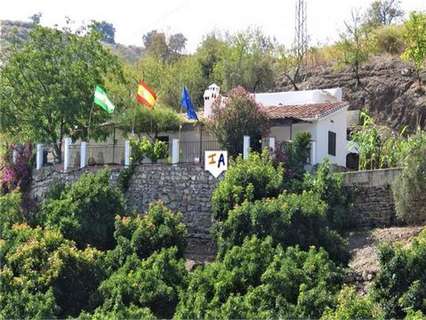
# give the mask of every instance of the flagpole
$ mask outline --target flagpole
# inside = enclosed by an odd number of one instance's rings
[[[90,110],[89,115],[88,130],[87,140],[89,141],[87,141],[89,144],[90,140],[90,132],[91,122],[92,114],[94,107],[94,101],[92,101],[91,109]]]

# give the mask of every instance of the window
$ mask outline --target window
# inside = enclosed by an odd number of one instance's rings
[[[331,131],[328,131],[328,154],[334,156],[336,156],[336,133]]]

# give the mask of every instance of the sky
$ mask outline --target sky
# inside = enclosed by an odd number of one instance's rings
[[[41,24],[46,26],[63,25],[66,17],[70,17],[78,26],[93,20],[105,20],[114,24],[116,31],[116,42],[131,45],[143,46],[142,37],[146,32],[155,29],[170,34],[182,32],[188,40],[186,52],[193,52],[205,35],[213,31],[228,32],[242,31],[252,26],[259,27],[268,35],[287,46],[291,46],[294,36],[295,14],[295,0],[263,0],[259,1],[245,0],[217,0],[213,1],[201,0],[121,0],[117,1],[109,0],[0,0],[0,19],[21,20],[28,20],[28,17],[38,12],[42,13]],[[344,30],[344,20],[349,20],[352,9],[366,9],[373,0],[307,0],[308,14],[308,32],[310,39],[310,45],[325,44],[332,42],[338,38],[339,32]],[[408,12],[413,10],[426,11],[426,0],[402,0],[401,5],[404,11]]]

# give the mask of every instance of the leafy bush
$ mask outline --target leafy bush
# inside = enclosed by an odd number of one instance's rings
[[[388,26],[382,26],[374,29],[373,34],[376,49],[378,53],[401,54],[404,49],[405,44],[403,37],[403,30],[400,26],[396,25],[390,25]]]
[[[160,318],[171,318],[178,302],[178,293],[181,288],[185,286],[187,274],[183,259],[178,259],[178,249],[174,247],[156,252],[146,259],[141,261],[136,255],[129,256],[124,265],[115,272],[106,280],[100,285],[99,290],[103,300],[102,311],[113,311],[115,308],[123,306],[127,307],[149,308],[154,315]]]
[[[413,242],[410,247],[406,248],[399,246],[386,245],[380,248],[379,256],[380,264],[380,271],[374,282],[374,297],[382,307],[385,313],[385,318],[402,318],[408,311],[417,311],[426,312],[426,291],[424,285],[426,282],[426,233],[424,230]]]
[[[253,237],[244,242],[242,246],[235,246],[220,260],[199,268],[191,275],[187,289],[182,291],[175,315],[175,319],[192,319],[209,318],[238,319],[303,318],[318,318],[326,307],[334,305],[335,295],[341,283],[341,271],[329,260],[326,251],[310,248],[307,252],[291,247],[284,250],[279,246],[275,248],[270,237],[263,240]]]
[[[21,200],[22,198],[20,192],[13,192],[4,195],[0,195],[0,239],[5,237],[10,230],[13,224],[20,223],[24,222],[24,220],[21,208]]]
[[[26,225],[14,225],[7,239],[0,244],[0,259],[2,263],[0,271],[0,304],[2,308],[0,314],[6,318],[52,317],[53,315],[61,317],[78,315],[81,309],[90,310],[95,300],[97,288],[104,275],[103,271],[98,263],[102,253],[93,248],[89,248],[82,251],[77,250],[72,241],[66,240],[57,230],[53,230],[37,228],[33,229]]]
[[[295,137],[293,142],[281,145],[279,150],[277,150],[275,160],[284,164],[286,181],[286,185],[287,189],[294,189],[296,180],[301,181],[305,172],[304,166],[307,164],[308,159],[310,155],[311,145],[311,137],[310,133],[298,133]]]
[[[221,99],[216,100],[213,110],[213,115],[208,124],[208,128],[216,137],[220,145],[233,156],[243,153],[243,138],[246,134],[254,140],[258,139],[266,134],[269,129],[269,118],[265,111],[256,103],[254,98],[242,87],[237,87],[229,92],[225,107],[221,105]]]
[[[118,260],[120,265],[125,260],[126,256],[135,253],[141,259],[147,258],[157,250],[174,246],[178,249],[177,253],[181,258],[186,245],[186,227],[182,222],[183,217],[181,213],[174,213],[160,202],[154,202],[149,207],[148,211],[143,215],[136,214],[128,217],[116,217],[114,237],[117,243],[116,247],[110,254],[112,259]]]
[[[335,310],[327,309],[322,316],[320,320],[341,320],[364,319],[384,319],[382,311],[378,305],[372,301],[371,297],[362,297],[357,294],[355,289],[351,287],[344,287],[340,292],[337,299],[339,301]]]
[[[109,310],[105,310],[102,308],[97,308],[96,311],[92,314],[85,312],[81,313],[78,318],[81,320],[105,320],[128,319],[136,319],[151,320],[155,320],[156,318],[151,312],[148,308],[141,308],[131,305],[129,307],[121,305],[118,305],[113,308]]]
[[[330,226],[334,229],[341,231],[347,229],[351,226],[351,217],[348,211],[350,204],[350,197],[344,189],[343,182],[343,178],[341,175],[332,173],[329,161],[326,160],[320,164],[314,175],[307,173],[305,176],[303,184],[303,189],[307,191],[311,191],[318,195],[323,202],[327,203],[326,214]]]
[[[132,154],[132,161],[138,163],[146,157],[155,163],[160,159],[167,158],[168,154],[168,147],[166,143],[162,141],[156,140],[152,143],[147,137],[143,137],[140,141],[135,140],[131,140]]]
[[[113,235],[114,229],[114,219],[115,215],[123,211],[124,198],[119,190],[109,185],[109,175],[108,171],[101,171],[95,174],[89,173],[84,174],[74,183],[63,191],[59,199],[47,199],[43,205],[40,214],[42,224],[53,228],[57,228],[63,233],[66,238],[74,240],[80,248],[89,245],[102,249],[109,249],[113,247],[114,243]]]
[[[426,221],[426,150],[426,143],[424,146],[414,151],[407,159],[406,163],[400,176],[397,177],[392,188],[395,201],[395,204],[397,215],[400,219],[408,223],[421,223]]]
[[[250,153],[248,160],[244,160],[240,157],[230,163],[229,169],[226,173],[224,179],[219,183],[212,196],[212,209],[215,219],[221,221],[225,220],[229,211],[237,205],[242,203],[246,200],[250,201],[259,200],[266,197],[274,197],[281,193],[283,189],[283,177],[284,171],[281,166],[275,167],[267,151],[260,154],[254,153]]]
[[[295,245],[299,245],[302,249],[307,249],[310,245],[323,246],[336,261],[347,263],[348,256],[343,239],[333,232],[329,230],[327,226],[326,211],[327,206],[317,195],[311,192],[305,192],[302,194],[288,194],[284,193],[275,199],[260,200],[253,203],[246,201],[241,205],[236,207],[228,213],[228,218],[222,222],[218,223],[216,229],[216,237],[218,240],[219,252],[222,254],[235,245],[241,245],[246,237],[255,235],[260,239],[270,236],[275,244],[280,244],[284,247]]]

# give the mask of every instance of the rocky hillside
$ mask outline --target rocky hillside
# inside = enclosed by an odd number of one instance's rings
[[[357,87],[353,74],[349,68],[337,71],[334,67],[317,67],[305,76],[305,81],[299,84],[299,89],[306,89],[338,87],[343,87],[344,97],[350,104],[352,110],[367,108],[379,124],[385,125],[398,130],[406,126],[413,130],[419,125],[426,130],[426,95],[418,90],[418,86],[413,68],[397,57],[385,56],[372,57],[369,62],[363,65],[360,74],[362,86]],[[285,78],[277,82],[277,90],[292,90],[292,86]],[[421,76],[426,80],[426,72]]]

